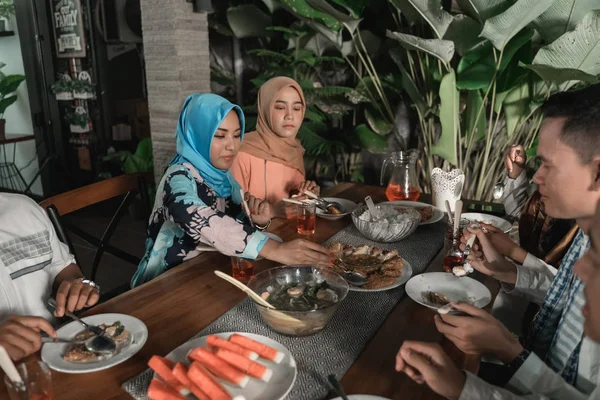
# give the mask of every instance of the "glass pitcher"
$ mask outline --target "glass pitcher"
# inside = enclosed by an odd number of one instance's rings
[[[411,150],[395,152],[388,158],[384,160],[381,172],[381,183],[383,186],[386,169],[389,163],[393,166],[392,174],[386,189],[386,196],[388,200],[393,201],[404,200],[415,201],[420,197],[421,191],[417,175],[416,166],[419,154],[419,150],[413,149]]]

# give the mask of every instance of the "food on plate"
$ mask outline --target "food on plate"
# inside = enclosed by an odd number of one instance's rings
[[[188,376],[191,381],[208,395],[210,400],[232,400],[232,397],[204,366],[198,362],[193,362],[188,371]],[[233,400],[239,400],[243,399],[243,396],[236,396]]]
[[[421,215],[421,222],[425,222],[432,218],[434,214],[434,208],[430,206],[426,207],[423,207],[418,209],[418,210]]]
[[[436,292],[432,291],[422,292],[422,296],[426,301],[435,306],[441,307],[449,303],[450,301],[446,295]]]
[[[165,382],[172,388],[182,395],[187,396],[191,391],[185,386],[174,376],[173,371],[175,364],[174,362],[166,358],[155,355],[148,362],[148,366]]]
[[[285,354],[271,347],[264,344],[251,339],[245,336],[238,334],[234,334],[230,336],[229,341],[230,341],[255,352],[262,358],[267,360],[272,361],[278,364],[285,358]]]
[[[273,374],[273,371],[265,366],[238,354],[224,349],[220,349],[216,351],[217,357],[223,360],[227,363],[233,366],[244,373],[254,378],[260,379],[265,382],[269,382]]]
[[[215,348],[222,348],[239,354],[248,358],[252,360],[256,360],[258,358],[258,354],[251,350],[245,348],[239,345],[224,339],[223,339],[216,335],[209,335],[207,338],[207,346]]]
[[[327,246],[333,255],[335,262],[332,268],[338,272],[348,271],[352,271],[361,275],[368,279],[366,284],[361,288],[368,289],[379,289],[393,285],[402,274],[404,263],[403,259],[399,255],[397,250],[387,250],[374,246],[367,245],[355,246],[338,242],[333,242]]]
[[[207,399],[210,400],[207,394],[203,391],[196,385],[192,383],[188,376],[188,370],[187,366],[180,362],[178,362],[173,369],[173,376],[198,399],[201,400]]]
[[[119,320],[111,325],[101,324],[100,328],[105,329],[105,334],[111,337],[115,342],[117,349],[115,353],[111,354],[105,354],[89,351],[83,343],[79,344],[71,345],[63,356],[63,360],[81,364],[95,362],[109,358],[117,354],[123,349],[129,345],[132,337]],[[94,336],[95,334],[87,330],[81,332],[74,337],[73,340],[83,341]]]
[[[462,277],[474,272],[474,268],[468,263],[466,263],[461,266],[459,266],[453,267],[452,272],[455,276],[460,277]]]
[[[226,350],[220,349],[217,351],[217,355],[202,347],[190,350],[188,357],[190,359],[199,362],[207,369],[216,376],[230,383],[243,388],[248,384],[249,380],[244,369],[238,367],[234,368],[228,361],[218,356],[220,351],[226,351],[250,362],[254,362],[244,356]]]
[[[278,310],[293,311],[306,311],[315,310],[328,307],[338,301],[338,296],[336,292],[329,288],[328,283],[324,280],[316,280],[304,283],[287,283],[283,284],[275,283],[267,288],[267,291],[260,295]]]
[[[154,378],[151,382],[148,389],[147,394],[148,397],[153,400],[186,400],[186,397],[181,395],[174,389],[170,386],[164,382],[158,379]]]

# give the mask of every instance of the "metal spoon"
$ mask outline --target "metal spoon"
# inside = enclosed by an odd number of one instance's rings
[[[85,340],[70,340],[57,338],[47,337],[42,337],[42,343],[47,344],[70,344],[75,345],[80,344],[84,344],[87,349],[93,352],[104,353],[113,353],[117,348],[113,349],[109,341],[102,340],[107,337],[103,336],[94,336]],[[97,340],[98,338],[102,338],[101,340]],[[102,347],[104,346],[110,346],[108,347]]]
[[[330,374],[332,375],[328,375],[328,381],[329,383],[336,392],[341,396],[343,400],[349,400],[349,399],[342,388],[341,385],[335,376],[336,375]]]
[[[353,271],[348,271],[344,270],[342,272],[344,279],[350,283],[351,284],[358,287],[365,285],[367,283],[368,279],[361,274],[357,273]]]
[[[86,348],[90,351],[101,353],[112,353],[116,352],[117,347],[114,340],[105,334],[105,330],[97,326],[87,324],[75,315],[68,311],[65,311],[65,315],[81,324],[86,330],[96,334],[93,337],[85,341]],[[51,298],[46,302],[52,313],[56,310],[56,303],[55,299]]]
[[[503,179],[503,180],[495,185],[493,189],[492,196],[494,200],[498,200],[503,197],[504,193],[505,185],[504,183],[505,179]]]

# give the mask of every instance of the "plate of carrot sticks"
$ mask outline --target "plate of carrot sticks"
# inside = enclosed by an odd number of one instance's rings
[[[282,399],[291,391],[297,376],[297,368],[295,360],[287,348],[276,341],[267,337],[250,333],[228,332],[205,336],[187,342],[170,353],[165,357],[153,356],[147,364],[156,372],[147,392],[148,397],[153,400],[184,400],[188,399],[209,400],[235,400]]]

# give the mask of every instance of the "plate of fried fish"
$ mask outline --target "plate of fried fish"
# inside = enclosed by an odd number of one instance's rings
[[[388,250],[376,246],[366,245],[356,246],[339,242],[333,242],[326,246],[334,256],[334,264],[331,268],[343,276],[345,271],[352,272],[361,276],[367,280],[365,284],[361,286],[354,286],[349,281],[350,291],[371,292],[389,290],[397,287],[403,284],[409,280],[413,273],[411,265],[399,255],[398,250]]]

